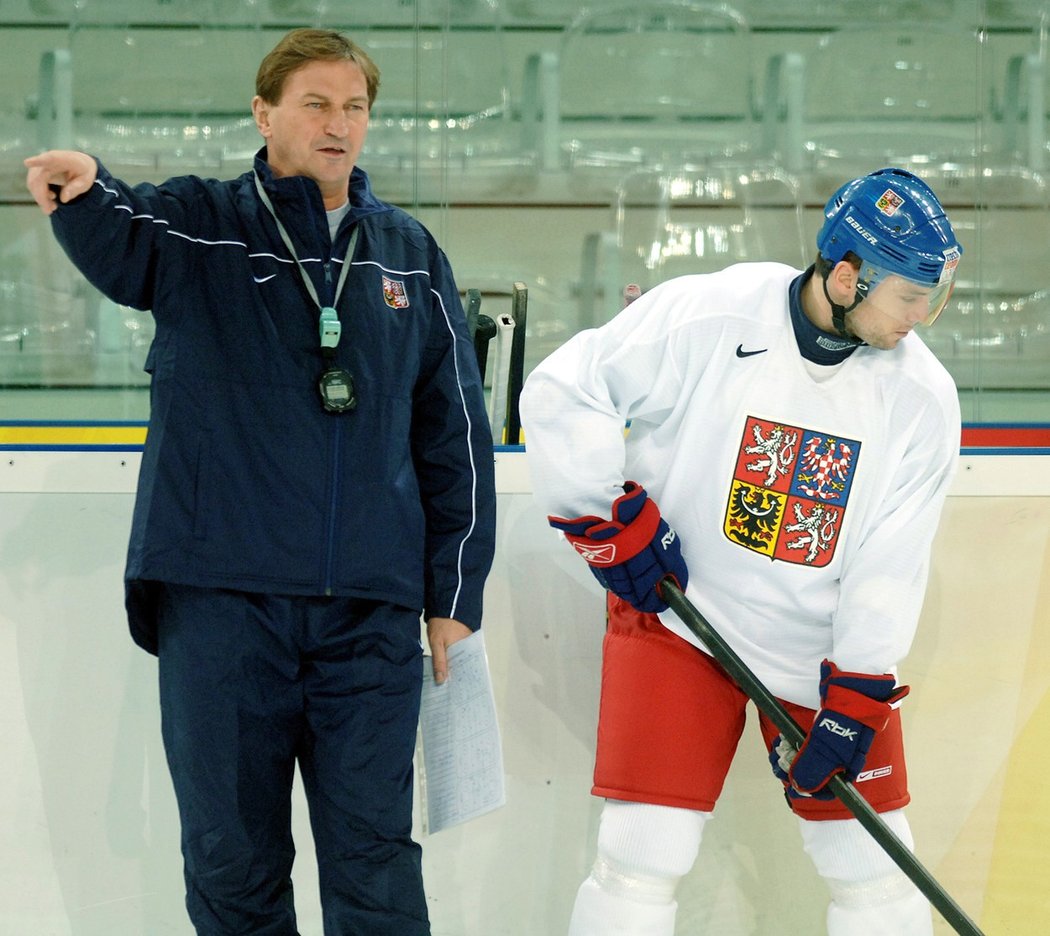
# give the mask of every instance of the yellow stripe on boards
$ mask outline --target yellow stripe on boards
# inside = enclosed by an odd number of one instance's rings
[[[50,425],[31,426],[19,425],[0,425],[0,445],[48,446],[143,445],[146,435],[146,426],[72,426]]]

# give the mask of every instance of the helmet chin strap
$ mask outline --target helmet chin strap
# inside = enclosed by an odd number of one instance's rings
[[[828,288],[829,271],[822,276],[822,284],[824,295],[831,308],[833,323],[838,334],[844,338],[862,344],[864,343],[847,330],[845,316],[851,311],[862,301],[863,297],[858,289],[853,303],[847,307],[838,304],[831,298]]]

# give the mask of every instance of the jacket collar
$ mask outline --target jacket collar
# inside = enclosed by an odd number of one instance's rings
[[[290,209],[294,212],[302,209],[304,201],[310,205],[311,213],[318,217],[324,217],[324,207],[319,187],[314,180],[304,176],[275,177],[267,161],[267,149],[264,145],[256,154],[254,160],[254,170],[258,175],[266,191],[276,206],[280,206],[283,213]],[[355,165],[350,176],[348,188],[348,199],[350,203],[349,220],[355,221],[374,213],[391,210],[392,206],[376,198],[372,191],[370,180],[364,170]]]

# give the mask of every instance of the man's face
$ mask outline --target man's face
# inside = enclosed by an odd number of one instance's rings
[[[252,103],[256,123],[267,144],[268,164],[278,177],[299,175],[309,177],[318,183],[327,209],[339,207],[346,201],[348,180],[364,143],[368,129],[369,109],[366,79],[360,67],[354,61],[311,61],[288,76],[279,103],[267,103],[257,96]]]
[[[896,275],[890,275],[882,279],[871,292],[846,318],[849,331],[872,347],[885,350],[891,349],[920,323],[929,322],[933,310],[930,306],[935,304],[937,313],[947,300],[948,287],[934,289],[913,282]]]

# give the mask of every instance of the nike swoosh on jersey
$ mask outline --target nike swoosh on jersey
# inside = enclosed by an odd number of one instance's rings
[[[739,358],[744,358],[764,353],[769,349],[744,350],[742,344],[737,346],[736,351],[736,356]]]

